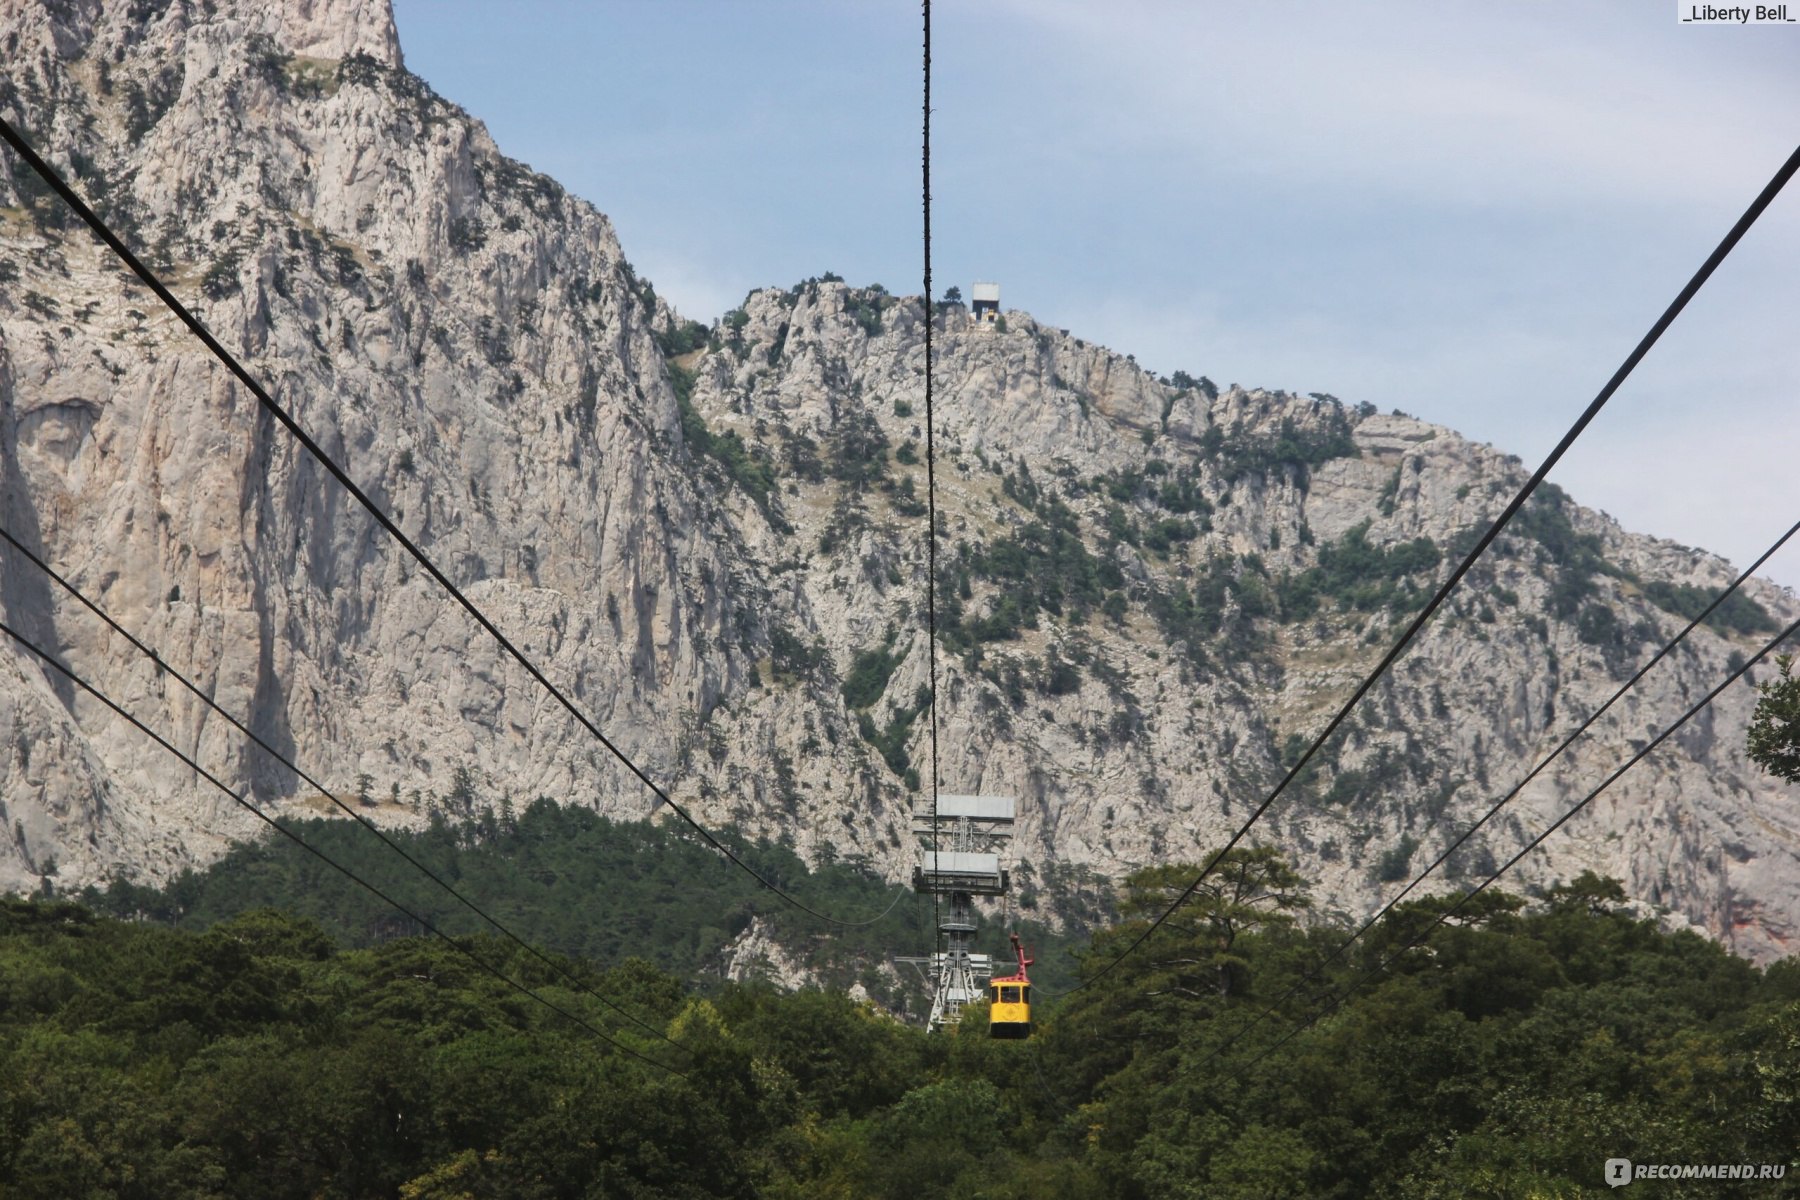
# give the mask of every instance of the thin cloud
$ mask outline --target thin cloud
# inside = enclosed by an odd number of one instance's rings
[[[1774,70],[1759,53],[1745,69],[1742,37],[1723,47],[1711,32],[1739,32],[1768,41],[1786,30],[1704,31],[1677,28],[1671,13],[1639,6],[1352,6],[1088,4],[1065,0],[1004,0],[1013,18],[1050,32],[1065,54],[1105,62],[1106,93],[1086,97],[1096,135],[1209,153],[1210,169],[1388,191],[1414,202],[1495,203],[1702,203],[1737,199],[1746,183],[1768,175],[1791,146],[1796,90],[1792,68]]]

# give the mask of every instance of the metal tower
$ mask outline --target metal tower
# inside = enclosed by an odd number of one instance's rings
[[[939,927],[946,947],[927,958],[911,957],[898,960],[929,968],[928,977],[935,988],[927,1029],[935,1030],[958,1017],[963,1006],[981,997],[992,971],[991,956],[974,952],[975,926],[974,896],[1001,896],[1009,890],[1009,873],[1001,867],[997,847],[1010,837],[1015,814],[1013,797],[942,795],[938,799],[935,825],[931,812],[914,813],[913,831],[924,843],[921,865],[914,870],[914,887],[917,892],[948,896],[950,905]],[[934,834],[939,848],[933,851]]]

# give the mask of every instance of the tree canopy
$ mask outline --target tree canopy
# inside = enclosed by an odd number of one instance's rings
[[[1121,923],[1097,933],[1079,968],[1093,981],[1059,1002],[1040,996],[1029,1042],[989,1041],[982,1004],[937,1036],[837,991],[782,992],[761,983],[695,985],[643,960],[562,962],[579,979],[681,1045],[679,1051],[600,1004],[509,943],[474,935],[463,944],[556,1004],[679,1074],[644,1063],[482,972],[447,945],[404,936],[351,948],[314,920],[264,908],[195,928],[113,919],[60,899],[0,901],[0,1193],[13,1197],[395,1197],[418,1200],[608,1197],[1031,1198],[1568,1196],[1597,1193],[1605,1160],[1800,1165],[1800,960],[1757,969],[1702,938],[1631,917],[1616,882],[1587,874],[1535,900],[1488,891],[1418,947],[1396,955],[1448,902],[1422,899],[1329,966],[1343,927],[1308,915],[1310,888],[1273,851],[1228,855],[1198,893],[1135,954],[1099,973],[1198,870],[1193,864],[1137,871],[1121,889]],[[1764,1195],[1709,1182],[1690,1194],[1671,1182],[1663,1195]],[[1357,989],[1350,983],[1391,954],[1394,961]]]
[[[1752,760],[1766,772],[1790,782],[1800,781],[1800,679],[1792,675],[1793,656],[1784,654],[1778,658],[1779,678],[1759,685],[1760,696],[1752,718],[1748,738],[1748,752]]]

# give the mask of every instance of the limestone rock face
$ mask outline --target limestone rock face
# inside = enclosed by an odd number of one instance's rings
[[[911,870],[908,813],[929,775],[924,320],[921,302],[827,279],[758,292],[699,338],[633,272],[604,216],[498,151],[481,125],[404,71],[390,13],[380,0],[54,5],[6,0],[0,24],[10,63],[0,105],[344,468],[595,724],[704,823],[862,856],[895,879]],[[1018,796],[1017,878],[1054,905],[1057,870],[1198,859],[1246,820],[1526,474],[1516,459],[1425,423],[1312,398],[1149,376],[1128,359],[1011,311],[998,332],[953,309],[935,315],[933,396],[938,552],[938,774],[945,790]],[[395,823],[466,794],[552,798],[634,817],[659,803],[499,648],[8,154],[0,166],[0,520],[181,672],[340,795]],[[1625,532],[1609,519],[1557,497],[1531,507],[1257,829],[1291,853],[1327,908],[1367,913],[1499,797],[1683,623],[1675,612],[1733,575],[1716,556]],[[1634,896],[1758,959],[1791,951],[1800,915],[1800,812],[1741,750],[1753,689],[1740,683],[1518,867],[1515,887],[1596,871],[1620,877]],[[0,887],[167,876],[257,829],[255,820],[89,696],[10,646],[0,653]],[[275,814],[313,811],[318,799],[10,551],[0,552],[0,615],[255,804]],[[1800,607],[1785,590],[1754,580],[1733,628],[1702,628],[1448,865],[1464,877],[1498,864],[1707,690]]]
[[[208,19],[179,4],[136,26],[128,5],[92,6],[50,20],[39,6],[12,6],[7,36],[20,44],[6,107],[325,448],[623,749],[670,780],[684,735],[744,671],[732,562],[713,530],[718,502],[696,490],[650,324],[663,310],[633,277],[604,216],[498,154],[482,128],[398,68],[390,14],[379,4],[305,6],[219,5]],[[216,700],[346,796],[366,774],[377,798],[442,788],[458,766],[501,789],[646,812],[652,798],[539,692],[218,365],[9,159],[0,381],[6,524]],[[13,833],[0,864],[6,885],[28,886],[53,856],[67,881],[127,868],[159,877],[252,827],[139,734],[52,688],[9,652],[14,745],[40,747],[49,729],[81,753],[14,755],[2,791]],[[17,559],[7,559],[5,609],[206,767],[265,802],[305,801],[298,784]],[[143,820],[170,831],[167,845],[136,845]],[[320,61],[321,37],[352,56]]]

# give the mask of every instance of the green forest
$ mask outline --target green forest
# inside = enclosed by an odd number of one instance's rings
[[[440,821],[413,841],[507,922],[557,950],[552,966],[497,936],[459,930],[455,945],[383,924],[345,889],[260,844],[159,892],[131,888],[0,902],[0,1194],[20,1200],[78,1197],[396,1197],[412,1200],[661,1197],[1556,1197],[1601,1194],[1604,1160],[1800,1165],[1800,960],[1758,969],[1704,939],[1629,916],[1617,883],[1588,875],[1534,898],[1484,892],[1416,947],[1405,948],[1448,902],[1414,902],[1334,961],[1345,930],[1311,917],[1309,886],[1270,849],[1233,851],[1188,904],[1133,955],[1108,965],[1196,874],[1194,865],[1144,869],[1123,882],[1114,915],[1069,958],[1067,996],[1040,971],[1031,1040],[990,1041],[981,1005],[936,1036],[840,989],[792,991],[719,979],[709,956],[747,910],[707,911],[674,883],[724,869],[670,832],[537,807],[480,837]],[[827,907],[882,899],[884,888],[851,863],[810,872],[767,846],[753,848],[796,894]],[[628,897],[643,923],[588,920],[548,878],[596,858],[585,886]],[[910,901],[898,921],[834,968],[873,977],[879,956],[918,949]],[[1639,1182],[1638,1193],[1671,1196],[1781,1196],[1792,1183]],[[582,852],[556,853],[555,820]],[[509,872],[488,851],[503,844],[518,860]],[[477,959],[536,993],[533,997],[482,970]],[[529,834],[544,842],[534,854],[507,840]]]
[[[479,801],[465,780],[431,805],[424,828],[383,830],[387,839],[506,928],[547,949],[604,964],[637,956],[701,989],[718,980],[728,945],[755,923],[821,986],[841,990],[857,984],[895,1013],[912,1016],[925,994],[879,969],[893,954],[924,954],[931,948],[931,904],[878,877],[865,860],[827,858],[809,868],[791,848],[722,831],[718,837],[748,868],[817,912],[870,924],[835,929],[788,905],[676,821],[618,821],[540,798],[521,810]],[[344,947],[366,946],[427,930],[296,842],[272,837],[239,845],[205,871],[186,871],[161,889],[121,881],[71,897],[102,914],[198,930],[258,908],[275,908],[312,919]],[[1110,887],[1082,868],[1024,864],[1014,868],[1017,896],[995,915],[1044,952],[1046,985],[1063,988],[1074,981],[1069,950],[1114,914]],[[496,933],[495,928],[355,822],[332,817],[282,822],[302,840],[446,934]],[[1074,928],[1059,932],[1032,916],[1046,902],[1073,919]],[[1001,954],[1007,944],[998,919],[987,927],[981,949]]]

